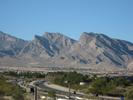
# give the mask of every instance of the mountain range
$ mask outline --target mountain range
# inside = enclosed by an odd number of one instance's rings
[[[55,68],[59,68],[66,69],[64,68],[82,69],[91,70],[95,69],[100,70],[105,70],[109,71],[121,69],[133,69],[133,43],[123,40],[111,38],[103,34],[101,34],[90,32],[91,33],[83,32],[81,35],[79,40],[75,40],[60,33],[54,33],[46,32],[41,36],[35,35],[33,40],[29,41],[28,41],[21,39],[15,37],[0,31],[0,65],[1,67],[5,66],[14,67],[35,67],[40,68],[38,67]]]

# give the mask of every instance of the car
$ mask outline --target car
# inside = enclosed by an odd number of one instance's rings
[[[83,98],[79,97],[74,97],[78,100],[83,100]]]
[[[59,98],[56,100],[67,100],[69,99]]]

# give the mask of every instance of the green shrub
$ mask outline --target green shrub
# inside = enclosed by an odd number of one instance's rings
[[[129,89],[128,89],[125,94],[126,100],[133,100],[133,87]]]

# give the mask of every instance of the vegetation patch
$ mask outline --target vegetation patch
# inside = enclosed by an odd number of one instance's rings
[[[24,95],[24,90],[21,89],[18,85],[10,83],[11,82],[7,82],[7,81],[4,77],[0,75],[0,96],[1,98],[5,96],[10,96],[15,100],[24,100],[23,93]]]

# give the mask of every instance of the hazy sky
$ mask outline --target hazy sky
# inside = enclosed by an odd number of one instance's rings
[[[34,35],[36,34],[40,35],[44,33],[45,32],[60,32],[64,34],[73,38],[78,39],[81,33],[84,32],[94,32],[103,33],[114,38],[117,38],[126,40],[131,41],[133,42],[133,0],[0,0],[0,30],[8,33],[15,36],[20,37],[24,39],[29,40],[33,39]]]

